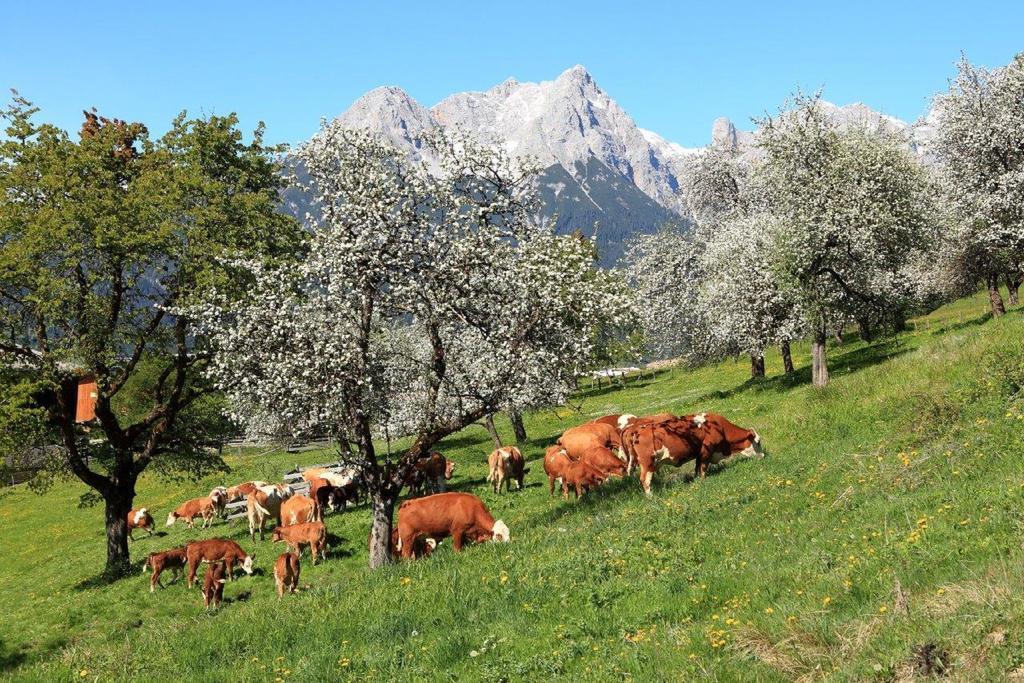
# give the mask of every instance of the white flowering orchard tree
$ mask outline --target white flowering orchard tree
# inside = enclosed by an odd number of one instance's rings
[[[778,344],[781,348],[786,373],[793,372],[789,343],[803,334],[804,322],[800,302],[791,289],[783,286],[773,266],[774,240],[779,228],[778,221],[768,213],[760,212],[748,217],[735,216],[716,223],[714,230],[707,234],[701,258],[703,277],[699,284],[697,304],[707,327],[707,336],[725,353],[745,353],[751,356],[752,377],[761,377],[765,375],[764,352],[768,346]]]
[[[657,358],[670,358],[684,356],[694,361],[706,360],[709,350],[708,327],[697,301],[700,283],[703,276],[701,268],[701,245],[690,232],[681,226],[670,224],[653,234],[635,236],[624,258],[626,278],[637,297],[637,304],[633,313],[635,322],[642,331],[644,344],[648,353]]]
[[[252,266],[255,285],[243,304],[214,301],[202,312],[216,354],[215,376],[233,404],[234,416],[253,432],[298,434],[325,431],[338,437],[342,458],[363,472],[372,500],[370,568],[388,563],[393,510],[410,466],[441,439],[527,395],[531,401],[563,401],[593,353],[592,328],[621,320],[628,307],[627,290],[612,276],[595,272],[587,245],[556,235],[536,220],[535,171],[469,139],[438,137],[425,140],[437,152],[438,168],[413,163],[371,134],[328,124],[298,152],[320,215],[307,218],[312,235],[306,258],[273,268]],[[393,454],[390,440],[411,435],[411,445]],[[383,437],[389,448],[377,447]]]
[[[1024,54],[1017,56],[1009,65],[991,70],[975,67],[964,59],[959,63],[957,76],[951,83],[948,92],[937,95],[935,103],[940,118],[935,148],[940,170],[940,179],[953,215],[945,245],[947,257],[975,282],[980,279],[987,284],[993,316],[1003,315],[1005,309],[999,289],[1000,278],[1005,278],[1012,303],[1016,303],[1024,265],[1024,58]]]
[[[698,222],[697,239],[702,244],[700,289],[695,301],[704,324],[709,347],[716,349],[719,355],[746,353],[750,355],[752,378],[765,376],[764,353],[768,345],[779,344],[787,374],[793,371],[789,343],[802,332],[799,306],[787,288],[780,283],[771,264],[772,229],[778,224],[767,213],[763,182],[753,163],[754,157],[733,147],[716,144],[703,153],[692,169],[684,188],[690,210]]]
[[[853,127],[841,129],[827,119],[816,97],[797,96],[793,107],[763,121],[759,143],[765,155],[762,167],[770,211],[777,219],[774,244],[776,266],[783,283],[794,292],[813,335],[813,384],[823,387],[829,381],[825,347],[828,331],[849,318],[857,318],[868,312],[883,312],[903,309],[912,286],[907,280],[913,270],[907,267],[931,244],[934,235],[928,207],[925,171],[892,134]]]

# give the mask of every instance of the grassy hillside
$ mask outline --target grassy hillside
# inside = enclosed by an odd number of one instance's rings
[[[1020,549],[1024,520],[1024,319],[1017,310],[999,321],[987,321],[981,296],[955,303],[915,322],[908,333],[869,346],[853,340],[831,351],[833,385],[823,392],[808,387],[808,348],[797,347],[798,378],[782,379],[778,357],[768,357],[769,379],[751,384],[747,362],[659,374],[656,379],[583,393],[577,406],[528,416],[530,471],[525,492],[497,495],[484,491],[486,432],[475,427],[442,443],[443,452],[458,463],[454,488],[476,492],[512,529],[512,544],[476,546],[457,556],[447,543],[428,561],[403,564],[371,574],[366,568],[368,515],[364,509],[328,517],[328,528],[345,541],[325,565],[302,564],[302,594],[277,601],[269,568],[282,547],[250,542],[241,524],[191,532],[180,525],[132,545],[135,558],[198,537],[223,535],[238,538],[267,573],[228,584],[224,609],[207,615],[198,592],[177,584],[151,595],[142,575],[104,586],[91,580],[103,565],[102,511],[76,507],[83,487],[68,481],[41,498],[22,487],[0,491],[0,593],[6,605],[0,627],[0,672],[26,679],[269,680],[531,680],[570,677],[586,680],[678,680],[705,675],[717,680],[894,679],[938,668],[962,680],[999,679],[1024,665],[1024,555]],[[635,479],[608,485],[579,502],[549,498],[540,462],[544,447],[568,426],[611,412],[661,412],[717,411],[762,433],[770,456],[719,466],[702,483],[688,480],[693,467],[665,468],[655,481],[655,497],[645,500]],[[324,454],[245,453],[230,457],[227,484],[251,478],[275,479],[296,462],[321,462]],[[138,504],[158,510],[158,522],[178,500],[207,492],[220,478],[174,484],[149,476],[139,486]]]

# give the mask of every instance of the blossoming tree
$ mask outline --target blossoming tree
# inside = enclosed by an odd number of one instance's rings
[[[201,313],[216,353],[214,376],[231,401],[233,416],[255,433],[329,432],[338,438],[342,459],[362,471],[371,493],[370,567],[388,563],[393,510],[409,468],[441,439],[498,410],[523,404],[518,398],[562,402],[594,352],[593,328],[622,320],[629,296],[616,277],[593,269],[590,247],[570,237],[558,237],[536,218],[535,169],[512,161],[499,151],[466,138],[432,137],[422,141],[436,151],[436,167],[413,163],[370,133],[328,124],[298,152],[319,215],[306,217],[311,234],[308,257],[272,268],[250,263],[255,284],[245,302],[214,299]],[[401,449],[391,448],[394,438],[408,436]]]
[[[1016,303],[1024,267],[1024,58],[1023,54],[1017,56],[1009,65],[991,70],[975,67],[965,60],[961,61],[957,77],[951,83],[948,92],[937,95],[935,103],[939,118],[935,152],[939,162],[940,180],[953,215],[945,244],[945,256],[973,281],[982,280],[987,284],[993,316],[1003,315],[1005,309],[999,289],[1000,278],[1005,278],[1011,303]]]

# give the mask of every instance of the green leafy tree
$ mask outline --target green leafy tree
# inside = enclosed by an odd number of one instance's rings
[[[224,265],[227,257],[260,261],[286,257],[302,246],[301,231],[295,222],[277,211],[282,178],[275,156],[279,148],[264,145],[262,124],[246,143],[235,116],[196,118],[179,115],[163,138],[152,140],[145,126],[87,113],[77,141],[56,126],[34,122],[37,109],[16,94],[5,112],[6,136],[0,143],[0,349],[8,398],[0,409],[0,431],[23,434],[18,444],[0,443],[9,449],[31,446],[44,453],[48,471],[79,477],[105,505],[108,575],[124,574],[129,562],[126,517],[132,507],[138,475],[150,467],[164,474],[197,476],[224,465],[214,448],[226,435],[214,388],[204,378],[210,355],[183,310],[209,288],[238,293],[246,284],[242,271]],[[74,386],[84,373],[96,377],[95,420],[76,424]]]

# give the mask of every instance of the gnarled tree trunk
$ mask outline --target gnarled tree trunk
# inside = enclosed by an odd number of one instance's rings
[[[387,487],[383,490],[375,491],[371,493],[371,529],[369,543],[369,565],[371,569],[376,569],[391,563],[393,559],[390,553],[390,543],[393,525],[393,517],[395,505],[397,501],[397,494],[391,490],[391,487]]]
[[[991,309],[993,317],[999,317],[1005,314],[1005,306],[999,288],[999,278],[997,274],[990,274],[987,278],[987,283]]]
[[[763,354],[755,354],[751,353],[751,376],[753,379],[762,378],[765,376],[765,363]]]
[[[829,381],[829,377],[827,365],[826,349],[827,331],[825,325],[821,324],[816,331],[813,342],[812,353],[812,382],[815,387],[825,387]]]
[[[1008,273],[1005,278],[1008,289],[1008,300],[1010,305],[1013,306],[1017,305],[1019,301],[1019,289],[1023,279],[1020,273]]]
[[[508,414],[515,435],[516,441],[519,444],[525,443],[528,437],[521,413],[515,410],[510,410]]]
[[[132,506],[135,494],[133,481],[131,475],[127,473],[124,480],[116,476],[107,490],[103,492],[107,546],[107,557],[104,573],[112,578],[126,575],[130,569],[130,556],[128,542],[128,525],[127,518]]]
[[[794,368],[789,340],[785,340],[780,345],[780,350],[784,366],[784,370],[787,375],[794,373]]]

